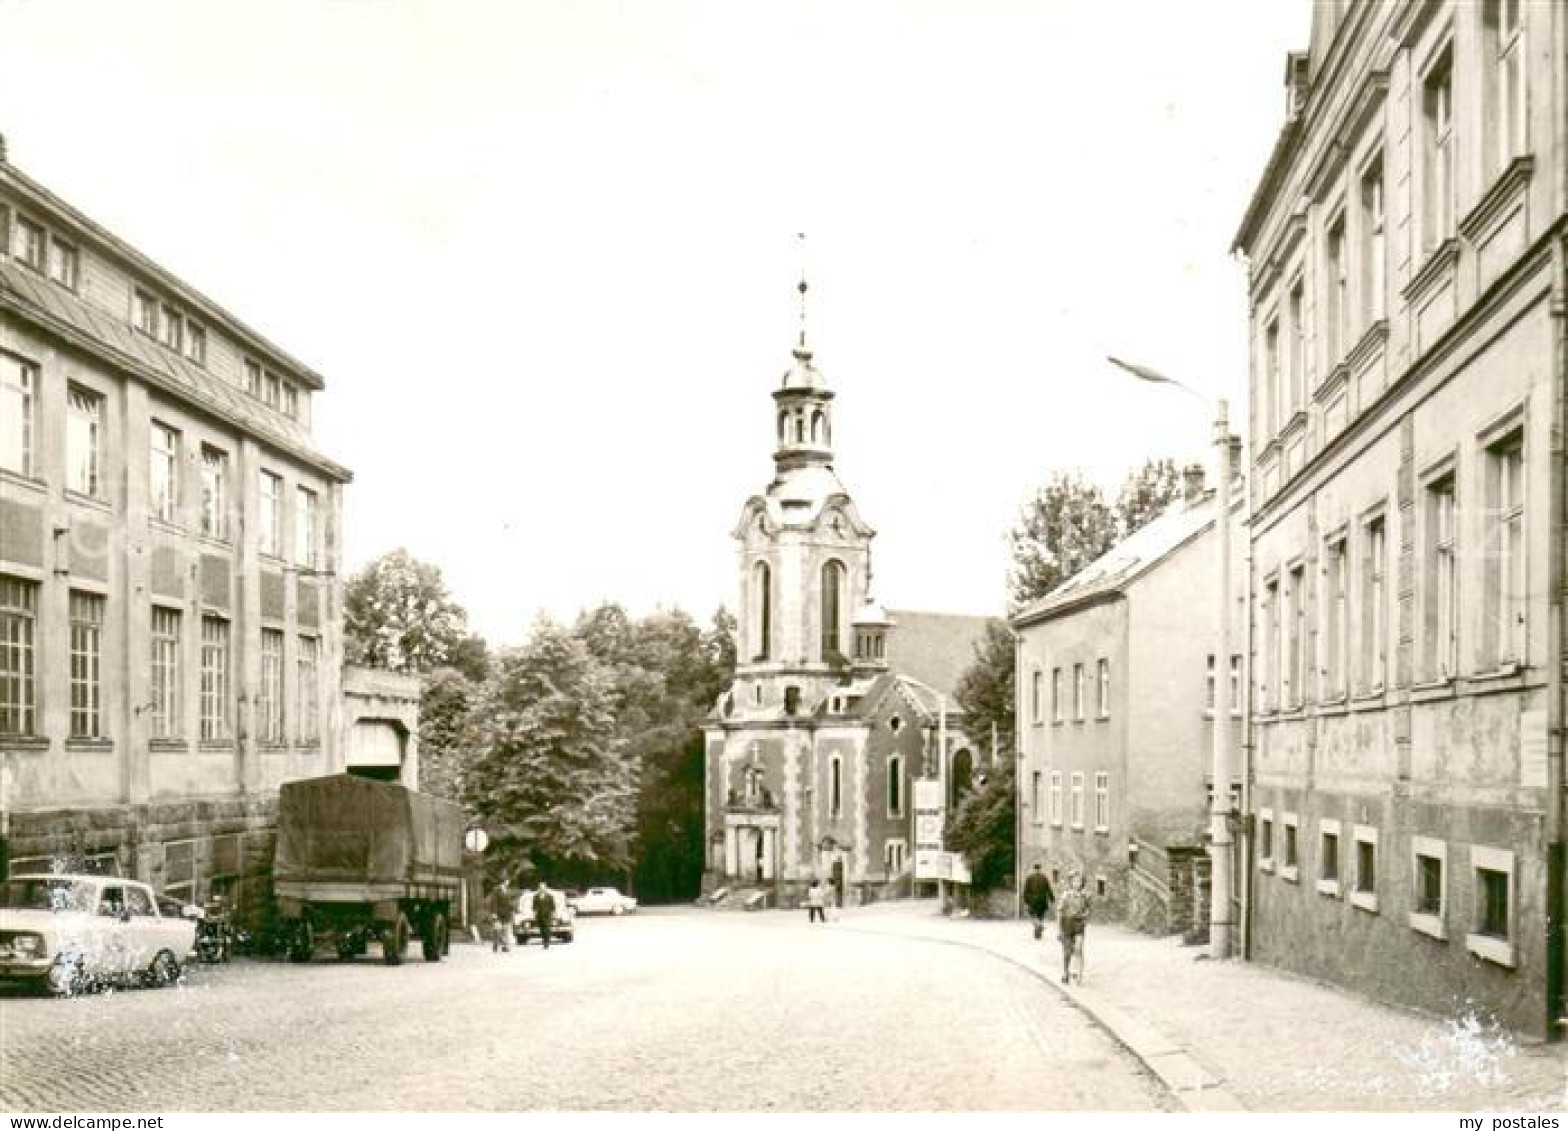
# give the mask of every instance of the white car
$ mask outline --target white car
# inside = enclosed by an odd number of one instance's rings
[[[135,980],[152,985],[166,985],[179,979],[182,961],[193,949],[198,909],[182,905],[178,916],[168,913],[168,900],[160,900],[148,885],[118,877],[56,874],[23,874],[0,884],[0,982],[26,982],[64,997],[103,983]]]
[[[623,895],[615,887],[591,887],[571,901],[579,914],[607,914],[620,915],[637,910],[638,903],[635,898]]]

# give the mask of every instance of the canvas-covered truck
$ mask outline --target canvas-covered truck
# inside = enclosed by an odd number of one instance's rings
[[[342,960],[365,954],[371,941],[379,942],[385,963],[400,964],[412,935],[420,939],[425,960],[438,962],[448,949],[450,924],[461,881],[465,816],[458,805],[393,784],[340,774],[283,784],[280,793],[273,888],[290,960],[308,962],[319,947],[331,945]]]

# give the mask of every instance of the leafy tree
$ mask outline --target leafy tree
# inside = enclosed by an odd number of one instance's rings
[[[347,662],[404,673],[421,674],[450,663],[467,645],[466,613],[450,595],[436,566],[415,559],[404,549],[395,550],[375,560],[348,581],[345,592],[344,634]]]
[[[473,749],[470,725],[471,710],[480,690],[480,685],[455,668],[441,668],[424,677],[420,706],[419,731],[420,787],[422,792],[461,802]]]
[[[1015,677],[1016,655],[1014,634],[1001,620],[988,621],[983,638],[974,644],[974,659],[960,678],[954,693],[955,703],[964,714],[966,731],[976,742],[985,743],[995,727],[998,750],[1013,751],[1015,740]]]
[[[1012,758],[1003,758],[986,770],[984,783],[966,794],[954,813],[945,838],[948,846],[964,855],[971,871],[973,890],[984,892],[1012,883],[1015,866],[1015,776]]]
[[[536,873],[558,881],[574,869],[623,868],[629,863],[636,804],[637,765],[617,744],[614,673],[574,634],[542,618],[526,646],[505,651],[497,659],[472,711],[475,757],[464,784],[465,801],[493,833],[496,859],[512,869],[526,861]]]
[[[1181,499],[1183,494],[1183,479],[1175,460],[1168,458],[1156,459],[1150,458],[1140,468],[1129,472],[1119,493],[1116,508],[1121,537],[1126,538],[1156,517],[1172,503]]]
[[[1075,473],[1058,472],[1023,506],[1018,523],[1009,534],[1013,560],[1010,586],[1012,603],[1016,608],[1041,597],[1111,548],[1119,537],[1116,515],[1099,488]]]

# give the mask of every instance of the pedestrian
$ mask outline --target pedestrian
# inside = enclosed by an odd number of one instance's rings
[[[492,894],[490,904],[491,916],[492,952],[509,951],[513,912],[515,901],[507,882],[503,877]]]
[[[549,949],[551,942],[553,923],[556,907],[554,896],[541,879],[533,898],[534,915],[544,949]]]
[[[1085,943],[1086,927],[1091,911],[1091,899],[1084,889],[1085,879],[1080,872],[1075,871],[1069,874],[1068,889],[1058,903],[1058,925],[1063,953],[1063,984],[1068,983],[1074,956],[1078,958],[1078,980],[1081,985],[1085,958]]]
[[[1037,861],[1025,882],[1023,893],[1024,903],[1033,921],[1033,936],[1037,941],[1042,937],[1047,916],[1055,899],[1054,893],[1049,880],[1043,872],[1041,863]]]
[[[820,879],[813,877],[807,890],[805,904],[808,911],[808,923],[821,921],[825,923],[825,907],[826,891]]]

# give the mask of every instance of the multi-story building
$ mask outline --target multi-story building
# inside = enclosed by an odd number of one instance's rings
[[[193,900],[236,883],[267,855],[271,813],[281,781],[343,769],[340,544],[341,495],[350,474],[316,450],[311,433],[312,398],[324,385],[317,374],[7,162],[0,144],[0,811],[11,868],[96,867],[140,877]]]
[[[979,768],[951,694],[985,630],[986,618],[911,612],[885,613],[871,601],[870,543],[873,536],[833,469],[832,392],[815,366],[802,329],[792,366],[773,395],[777,422],[776,475],[764,492],[747,500],[733,535],[739,544],[738,658],[735,679],[706,725],[706,803],[708,851],[704,888],[761,888],[783,903],[799,895],[814,877],[833,882],[843,900],[857,901],[911,888],[915,855],[913,785],[919,777],[946,783],[950,796],[960,794]]]
[[[1213,492],[1203,494],[1201,468],[1187,472],[1184,498],[1045,596],[1020,608],[1011,619],[1017,638],[1018,733],[1022,760],[1019,794],[1022,862],[1043,862],[1054,884],[1078,869],[1106,913],[1154,933],[1207,929],[1209,872],[1206,839],[1217,679],[1229,679],[1233,739],[1240,739],[1242,655],[1238,649],[1225,664],[1217,663],[1216,506]],[[1238,624],[1244,611],[1243,563],[1246,540],[1242,522],[1231,524]]]
[[[1523,1031],[1550,1032],[1563,1014],[1563,706],[1565,301],[1568,297],[1568,8],[1524,0],[1315,4],[1310,49],[1287,60],[1288,118],[1235,239],[1250,264],[1252,482],[1252,953],[1260,959],[1433,1011],[1480,1007]]]

